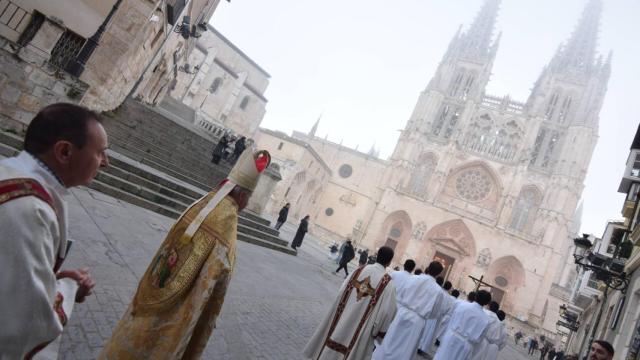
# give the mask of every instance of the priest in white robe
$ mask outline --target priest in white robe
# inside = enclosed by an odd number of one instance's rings
[[[453,307],[455,303],[455,299],[449,293],[452,287],[451,281],[445,281],[441,289],[443,293],[441,308],[442,316],[432,319],[427,320],[421,338],[419,346],[419,350],[424,353],[429,353],[437,338],[437,333],[443,320]]]
[[[416,265],[415,261],[411,259],[407,259],[403,266],[403,270],[393,271],[389,274],[393,280],[394,285],[396,290],[396,295],[407,279],[411,277]]]
[[[464,301],[458,298],[460,294],[459,290],[453,289],[450,294],[452,305],[446,313],[442,317],[438,324],[436,331],[435,338],[437,340],[441,340],[445,330],[448,326],[451,316],[458,304]]]
[[[385,269],[392,261],[394,253],[390,247],[381,247],[378,251],[376,258],[377,263],[361,267],[356,270],[345,280],[338,293],[336,300],[308,343],[303,352],[304,358],[316,360],[357,360],[369,358],[374,348],[374,339],[383,338],[396,313],[396,304],[395,289],[391,277],[387,274]]]
[[[488,308],[483,309],[489,318],[489,322],[486,330],[479,344],[475,347],[472,359],[475,360],[496,360],[502,335],[502,325],[496,314],[499,309],[499,305],[496,301],[491,301],[488,306]]]
[[[475,295],[474,302],[463,302],[457,305],[453,313],[449,324],[434,358],[434,360],[468,360],[472,358],[474,347],[480,343],[483,337],[489,323],[489,318],[483,308],[491,301],[491,297],[490,293],[484,290],[479,290]]]
[[[488,350],[488,354],[486,358],[494,360],[498,358],[498,353],[506,346],[508,339],[508,335],[506,327],[504,320],[506,316],[505,312],[501,310],[497,310],[496,314],[500,322],[500,333],[499,340],[497,344],[490,344]]]
[[[434,260],[428,267],[425,274],[411,277],[398,293],[398,312],[390,327],[388,332],[381,345],[375,349],[372,359],[379,360],[413,359],[419,346],[420,337],[425,326],[426,320],[437,318],[442,315],[441,304],[444,295],[440,287],[434,279],[443,271],[443,265]]]
[[[94,283],[86,269],[59,270],[69,248],[67,237],[67,213],[65,196],[69,187],[88,184],[95,176],[99,168],[108,164],[105,152],[107,145],[107,137],[97,114],[78,106],[70,104],[53,104],[42,109],[31,122],[27,130],[24,142],[24,150],[18,156],[0,161],[0,228],[2,232],[0,239],[0,288],[2,292],[0,299],[0,359],[29,359],[33,357],[51,359],[57,358],[58,339],[72,311],[75,302],[82,302],[90,293]]]

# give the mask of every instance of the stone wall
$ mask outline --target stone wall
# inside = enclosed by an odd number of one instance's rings
[[[19,133],[24,131],[31,120],[42,107],[52,103],[61,102],[77,103],[81,100],[88,88],[87,84],[65,73],[59,71],[47,62],[41,49],[30,46],[23,48],[16,47],[5,39],[0,38],[0,127],[6,130],[11,129]],[[45,39],[37,38],[33,41],[40,41]]]

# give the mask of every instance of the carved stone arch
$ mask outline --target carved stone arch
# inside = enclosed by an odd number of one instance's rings
[[[510,255],[501,257],[492,262],[488,269],[486,277],[488,283],[496,287],[498,291],[494,291],[494,298],[496,294],[501,293],[501,307],[507,312],[513,309],[513,302],[516,297],[517,290],[525,286],[526,274],[523,266],[520,260],[514,256]]]
[[[538,214],[538,210],[542,202],[543,196],[539,188],[534,185],[530,184],[522,187],[513,205],[509,219],[508,227],[509,229],[524,233],[530,233],[534,225],[535,219]]]
[[[503,186],[500,178],[490,166],[481,161],[473,161],[458,167],[454,169],[450,172],[445,184],[444,192],[448,195],[487,209],[494,211],[496,210],[503,191]]]
[[[447,278],[455,284],[459,284],[460,279],[463,274],[471,269],[476,259],[476,249],[475,238],[467,226],[462,219],[454,219],[439,224],[431,228],[426,234],[415,259],[417,264],[424,267],[436,257],[450,258],[449,268],[445,269]]]
[[[389,214],[383,223],[380,233],[376,242],[376,247],[387,246],[394,248],[395,255],[394,258],[395,261],[400,261],[403,257],[410,240],[413,226],[412,221],[408,213],[402,209]]]

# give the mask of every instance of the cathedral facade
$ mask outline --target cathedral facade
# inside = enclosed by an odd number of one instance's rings
[[[610,73],[611,58],[604,59],[597,55],[597,38],[602,6],[601,0],[590,0],[570,38],[563,43],[538,78],[528,99],[524,102],[485,94],[501,36],[494,36],[494,27],[499,8],[499,0],[487,0],[471,25],[454,36],[433,77],[422,92],[390,158],[384,161],[315,136],[315,130],[308,134],[294,133],[293,138],[306,142],[320,155],[332,170],[332,175],[319,199],[308,206],[316,231],[322,234],[353,237],[358,246],[374,250],[383,245],[395,248],[397,264],[411,257],[422,267],[435,259],[444,263],[446,277],[458,288],[469,291],[476,287],[469,276],[480,277],[491,286],[493,296],[509,314],[523,322],[554,333],[558,310],[570,281],[571,264],[567,263],[576,226],[574,217],[584,186],[584,179],[597,141],[599,116]],[[295,199],[286,199],[295,207]]]

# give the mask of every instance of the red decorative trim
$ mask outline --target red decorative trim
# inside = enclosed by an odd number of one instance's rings
[[[326,342],[326,347],[327,347],[337,352],[341,353],[345,355],[348,353],[348,349],[346,346],[334,341],[335,340],[329,339]]]
[[[0,181],[0,205],[12,200],[15,199],[27,196],[34,196],[45,202],[55,210],[53,199],[43,186],[39,184],[36,180],[28,178],[16,178],[14,179],[9,179]]]
[[[62,325],[65,326],[68,320],[67,316],[62,306],[64,298],[62,294],[58,292],[56,295],[56,298],[54,303],[53,308],[57,315]]]
[[[347,286],[342,295],[325,341],[325,346],[343,354],[345,359],[348,357],[365,323],[387,285],[391,281],[391,277],[387,274],[384,274],[377,287],[375,293],[371,298],[365,312],[362,317],[350,342],[349,346],[345,349],[344,345],[337,343],[330,338],[346,306],[346,303],[354,287],[354,278],[356,280],[366,265],[355,270]],[[322,353],[322,349],[318,356],[318,360]],[[345,350],[346,352],[340,351]]]

